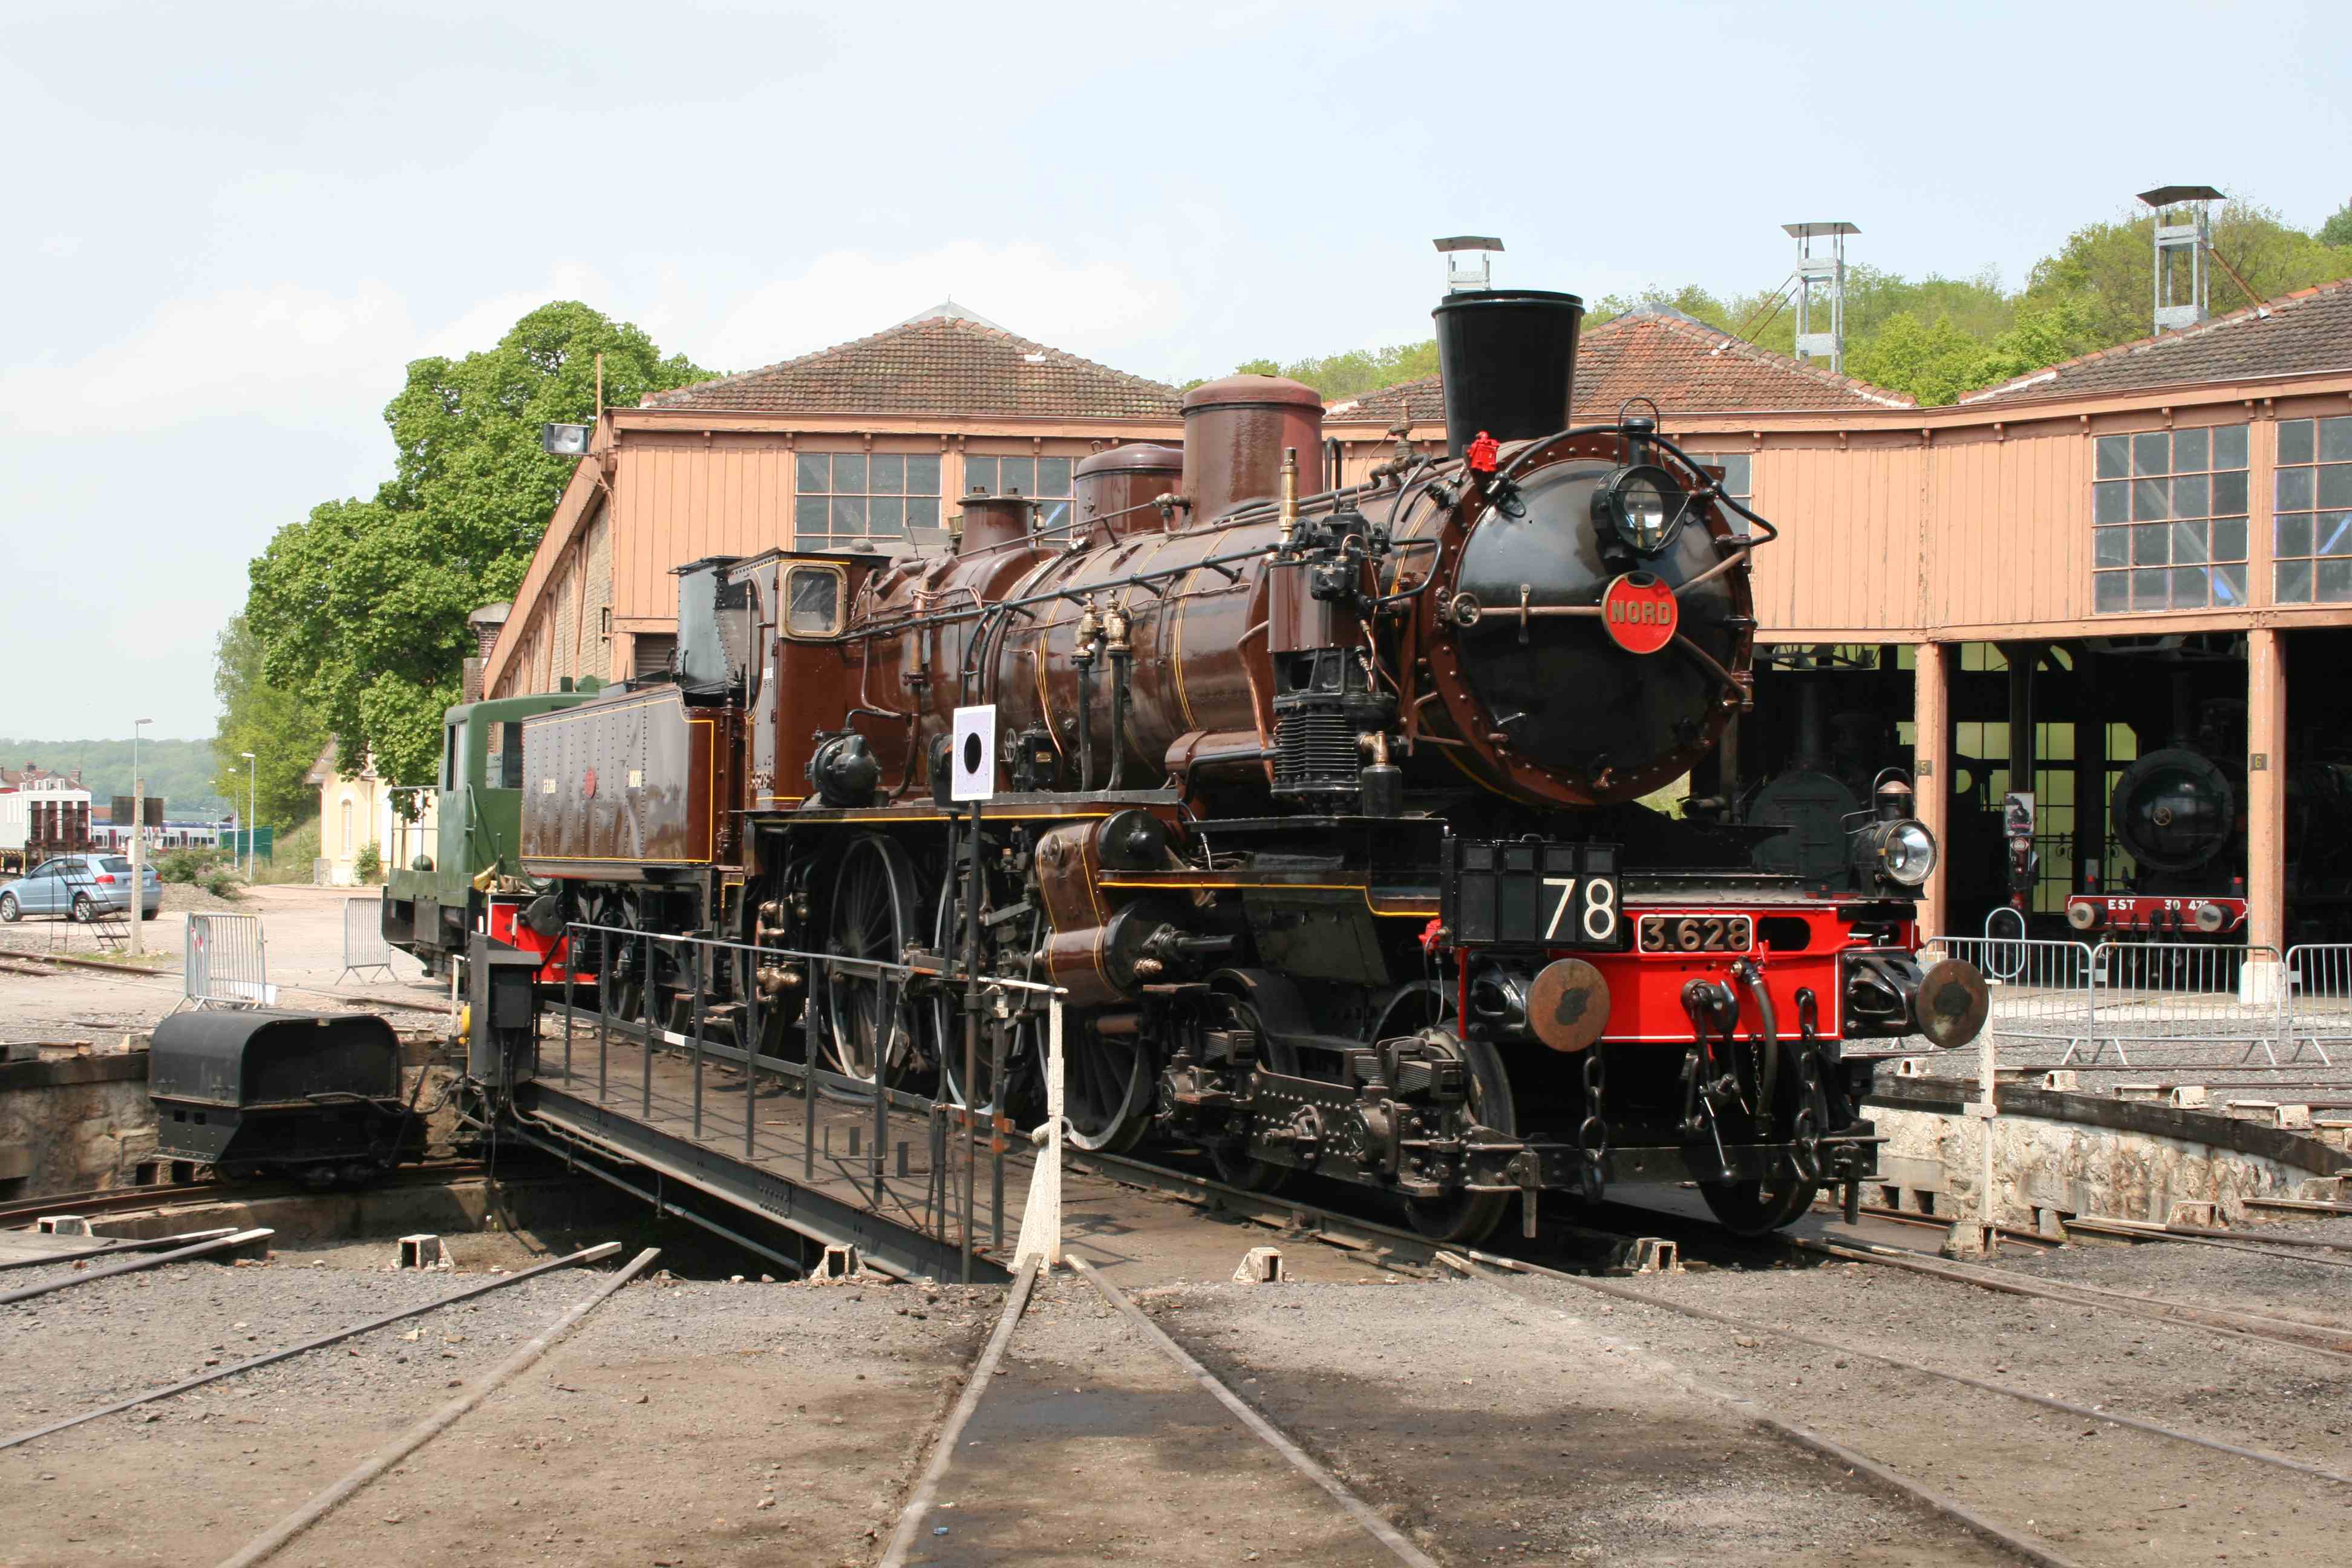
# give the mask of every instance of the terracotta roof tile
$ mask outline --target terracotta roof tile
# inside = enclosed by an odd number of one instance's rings
[[[927,314],[883,331],[770,366],[648,396],[643,406],[801,414],[865,413],[1176,420],[1180,415],[1174,389],[1039,344],[964,315]]]
[[[2179,331],[2170,331],[2082,356],[1964,396],[1963,404],[2114,392],[2283,374],[2327,373],[2352,369],[2352,279],[2298,290]]]
[[[1654,398],[1665,415],[1744,411],[1909,407],[1914,399],[1756,347],[1680,313],[1642,308],[1587,330],[1580,342],[1572,416],[1579,419],[1613,417],[1626,401],[1640,395]],[[1334,420],[1440,424],[1444,418],[1441,378],[1433,375],[1332,404],[1326,416]]]

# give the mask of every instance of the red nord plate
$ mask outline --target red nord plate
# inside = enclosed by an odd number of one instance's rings
[[[1678,604],[1670,586],[1652,574],[1633,571],[1611,581],[1601,596],[1602,625],[1610,638],[1627,652],[1643,655],[1655,653],[1672,642],[1678,629]]]

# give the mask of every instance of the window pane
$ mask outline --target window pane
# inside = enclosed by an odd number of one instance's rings
[[[2212,479],[2212,510],[2219,515],[2240,515],[2247,511],[2248,475],[2242,471],[2216,473]]]
[[[899,494],[903,489],[905,461],[902,457],[891,455],[876,455],[871,459],[869,472],[869,490],[877,495]]]
[[[2172,560],[2177,563],[2202,563],[2208,560],[2208,524],[2200,521],[2177,521],[2171,524]]]
[[[2202,567],[2175,568],[2171,574],[2172,583],[2171,605],[2176,608],[2204,607],[2207,602],[2207,578]]]
[[[2318,514],[2313,521],[2314,553],[2322,556],[2352,556],[2352,514],[2337,512]]]
[[[2122,566],[2128,563],[2128,531],[2121,528],[2102,528],[2095,530],[2095,565],[2102,567]]]
[[[2214,604],[2223,605],[2240,606],[2246,603],[2246,568],[2242,563],[2214,566],[2210,572]]]
[[[2158,524],[2135,527],[2130,531],[2133,536],[2133,564],[2137,565],[2165,564],[2168,559],[2168,525]]]
[[[906,521],[910,529],[936,529],[940,527],[940,501],[936,496],[908,498],[906,504]]]
[[[2246,518],[2242,517],[2216,519],[2211,525],[2211,558],[2218,562],[2246,560],[2248,533]]]
[[[1071,502],[1061,500],[1050,500],[1038,506],[1034,526],[1041,531],[1048,530],[1061,531],[1066,529],[1071,521]],[[1066,534],[1057,531],[1053,536],[1057,539],[1066,538]]]
[[[2210,514],[2210,479],[2204,474],[2193,474],[2176,479],[2172,482],[2172,502],[2173,515],[2179,518],[2202,518]]]
[[[803,495],[824,493],[829,489],[830,458],[827,454],[798,454],[796,460],[796,490]]]
[[[2168,432],[2151,432],[2133,436],[2134,475],[2165,475],[2170,471]]]
[[[866,531],[867,500],[863,497],[835,496],[831,502],[831,527],[835,533],[858,534]]]
[[[2173,446],[2174,472],[2200,472],[2208,468],[2210,444],[2210,433],[2203,428],[2175,431]]]
[[[2317,421],[2317,456],[2322,462],[2352,460],[2352,416],[2339,416]]]
[[[2320,468],[2317,471],[2317,504],[2323,508],[2352,507],[2352,464],[2336,464]]]
[[[2132,608],[2136,611],[2154,610],[2167,607],[2170,573],[2162,568],[2135,570],[2130,574],[2132,582]]]
[[[1034,459],[1015,458],[1003,458],[998,460],[999,494],[1019,494],[1028,496],[1036,494]]]
[[[2128,609],[2128,591],[2127,574],[2121,572],[2105,572],[2095,574],[2095,608],[2097,613],[2115,613]]]
[[[866,475],[867,465],[866,456],[861,455],[836,455],[833,461],[834,491],[837,494],[863,494],[867,490]]]
[[[2247,427],[2242,425],[2215,427],[2212,433],[2212,467],[2218,470],[2246,468],[2247,464]]]
[[[2170,513],[2168,509],[2170,481],[2164,479],[2137,479],[2132,482],[2132,515],[2134,521],[2163,520]]]
[[[908,494],[935,496],[940,493],[940,458],[935,455],[909,456],[906,460],[906,488]]]
[[[2125,436],[2100,437],[2095,443],[2095,475],[2099,479],[2128,478],[2129,437]]]
[[[803,495],[796,499],[794,519],[796,531],[803,536],[815,535],[821,537],[828,528],[829,502],[824,496]],[[803,544],[803,548],[823,548],[821,543],[814,546]]]
[[[797,570],[791,574],[787,592],[788,603],[787,631],[800,635],[829,635],[835,628],[837,579],[829,572]]]
[[[2308,556],[2312,553],[2313,517],[2307,513],[2281,514],[2276,518],[2274,538],[2274,554],[2281,559]]]
[[[2309,510],[2314,503],[2314,469],[2307,468],[2282,468],[2277,471],[2274,505],[2277,511]]]
[[[2314,598],[2320,602],[2343,602],[2352,599],[2352,560],[2329,560],[2317,563]]]
[[[2307,561],[2281,561],[2274,569],[2274,598],[2281,603],[2308,602],[2310,598],[2312,563]]]
[[[2314,422],[2308,419],[2282,421],[2278,426],[2278,463],[2284,465],[2308,463],[2314,460]]]
[[[868,502],[870,531],[877,535],[898,535],[903,532],[905,503],[901,498],[877,496]]]
[[[1037,494],[1049,497],[1069,496],[1072,492],[1072,458],[1045,458],[1037,460]]]
[[[2128,483],[2119,480],[2094,484],[2095,523],[2110,523],[2126,521],[2128,515]]]

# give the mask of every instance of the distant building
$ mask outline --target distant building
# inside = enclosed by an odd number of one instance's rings
[[[333,886],[359,886],[356,865],[362,847],[373,844],[383,869],[411,863],[417,855],[432,853],[437,816],[434,790],[400,790],[376,773],[372,758],[364,760],[357,776],[346,777],[341,773],[338,742],[331,737],[304,780],[320,790],[320,865],[324,869],[320,880]],[[395,807],[402,797],[422,805],[422,816],[413,822]]]

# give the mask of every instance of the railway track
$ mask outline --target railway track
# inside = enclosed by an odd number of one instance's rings
[[[21,1228],[48,1215],[69,1215],[93,1216],[211,1201],[236,1202],[287,1196],[315,1195],[318,1190],[292,1181],[230,1183],[208,1179],[187,1183],[143,1184],[56,1194],[0,1206],[0,1229]],[[435,1185],[487,1173],[485,1165],[477,1160],[453,1160],[400,1168],[373,1185],[380,1187]]]

